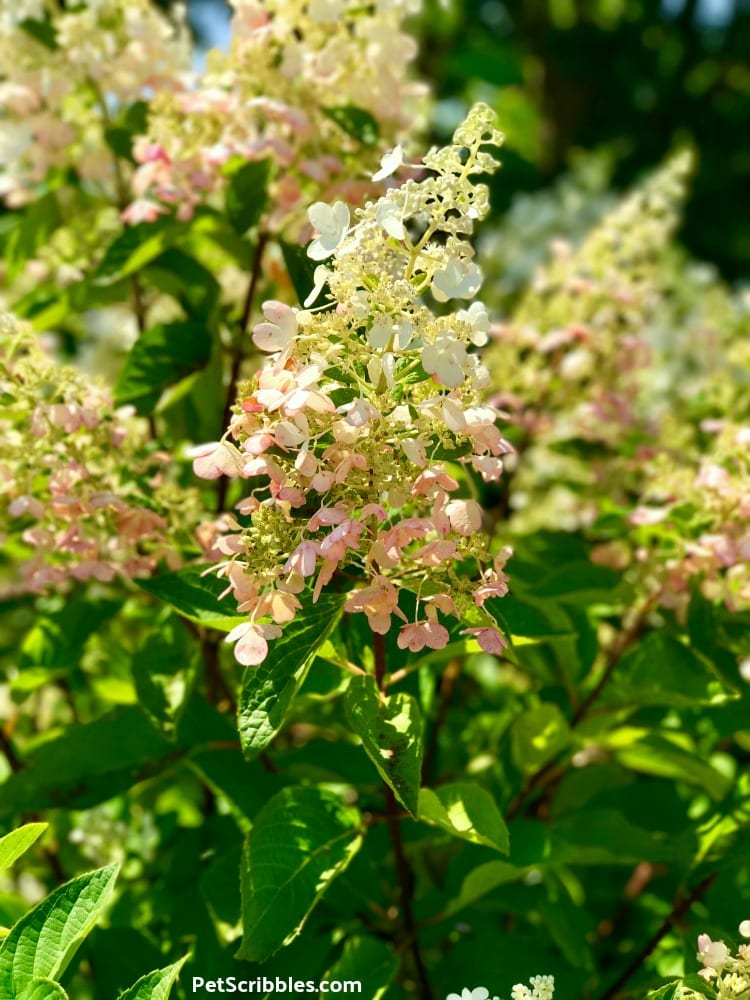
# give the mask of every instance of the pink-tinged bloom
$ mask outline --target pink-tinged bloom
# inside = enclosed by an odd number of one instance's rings
[[[70,568],[70,575],[77,580],[83,581],[95,579],[101,582],[111,582],[116,575],[114,567],[109,563],[97,560],[82,560]]]
[[[469,537],[479,531],[482,525],[482,515],[480,506],[476,501],[455,499],[448,502],[445,507],[445,512],[454,531],[465,537]]]
[[[407,648],[412,652],[418,652],[427,647],[434,650],[444,649],[449,640],[448,630],[442,625],[435,621],[422,621],[404,625],[400,630],[397,640],[398,647],[402,649]]]
[[[204,479],[212,480],[224,475],[235,477],[242,475],[244,462],[241,452],[228,441],[204,444],[188,450],[187,454],[194,459],[193,468],[195,475]]]
[[[414,558],[421,560],[424,566],[429,567],[433,567],[437,566],[441,563],[455,558],[457,550],[456,543],[445,539],[430,542],[413,553]]]
[[[384,507],[380,504],[371,503],[366,505],[363,508],[360,515],[360,520],[364,521],[371,516],[376,518],[377,521],[381,522],[386,519],[387,513]]]
[[[457,481],[447,473],[436,469],[428,468],[418,476],[413,485],[412,492],[415,496],[434,496],[437,491],[441,489],[451,491],[457,489],[459,485]]]
[[[632,512],[627,519],[630,524],[634,526],[645,526],[657,524],[663,521],[666,517],[668,513],[667,509],[654,507],[642,506]]]
[[[717,971],[721,969],[730,957],[730,951],[723,941],[714,942],[708,934],[701,934],[698,938],[698,952],[696,957],[701,961],[706,968]]]
[[[340,525],[346,518],[346,513],[342,510],[336,507],[321,507],[313,516],[309,521],[307,527],[311,530],[315,530],[324,525]]]
[[[503,635],[496,629],[489,627],[478,627],[463,630],[461,634],[473,637],[484,651],[493,655],[501,655],[503,651],[507,648],[508,644]]]
[[[13,517],[20,517],[27,514],[37,519],[42,517],[45,511],[45,507],[39,500],[31,496],[25,495],[19,497],[12,501],[8,508],[8,513]]]
[[[287,561],[283,569],[284,573],[294,572],[299,574],[304,577],[309,577],[313,575],[315,571],[317,558],[319,553],[319,544],[307,541],[299,544]]]
[[[274,624],[261,624],[253,622],[243,622],[230,631],[225,638],[226,643],[235,643],[234,654],[238,662],[245,666],[256,666],[264,661],[268,653],[268,639],[278,638],[282,633],[281,627]]]
[[[728,471],[721,466],[714,464],[706,464],[699,472],[695,479],[694,484],[697,489],[707,489],[721,493],[727,488],[730,482],[730,477]]]
[[[297,320],[294,310],[282,303],[272,299],[263,304],[263,311],[267,321],[256,325],[252,337],[254,343],[260,350],[270,353],[282,351],[291,343],[297,332]]]
[[[508,585],[507,578],[502,574],[497,574],[489,571],[483,576],[483,581],[477,588],[474,593],[474,598],[475,604],[479,607],[483,607],[486,600],[492,597],[501,597],[506,595],[508,591]]]
[[[360,589],[353,592],[346,601],[344,609],[350,612],[364,612],[367,616],[371,629],[378,634],[385,634],[389,631],[391,623],[391,616],[394,612],[405,621],[405,617],[398,607],[398,592],[396,588],[386,577],[376,576],[372,586]]]
[[[120,217],[121,221],[131,225],[142,223],[153,223],[161,215],[167,213],[167,209],[162,205],[152,200],[143,198],[144,199],[137,199],[121,212]]]
[[[472,466],[481,476],[484,482],[488,483],[492,482],[496,482],[500,480],[504,469],[503,463],[501,459],[489,456],[482,456],[474,455],[471,459]]]
[[[269,615],[276,624],[283,624],[293,620],[297,612],[301,607],[300,601],[293,593],[277,590],[270,590],[261,596],[254,614],[259,617]]]

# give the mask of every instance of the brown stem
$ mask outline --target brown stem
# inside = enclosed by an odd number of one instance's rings
[[[5,756],[12,773],[16,773],[23,769],[24,765],[23,761],[19,758],[11,741],[10,738],[4,729],[0,727],[0,750]]]
[[[587,716],[591,708],[611,679],[622,657],[642,635],[646,626],[646,620],[656,601],[658,595],[652,594],[634,614],[629,624],[621,632],[606,655],[603,672],[598,682],[574,713],[570,723],[571,728],[578,726]],[[559,766],[556,760],[549,761],[527,781],[506,811],[506,820],[512,820],[526,804],[533,793],[540,788],[547,789],[541,806],[549,803],[559,782],[566,772],[565,768]]]
[[[611,679],[621,658],[642,635],[646,626],[646,620],[657,599],[658,594],[652,594],[635,614],[630,622],[619,635],[606,656],[604,670],[597,684],[583,701],[575,713],[571,721],[571,727],[576,727],[585,717],[593,704],[598,698]]]
[[[228,428],[232,414],[232,408],[236,399],[238,382],[244,357],[243,340],[249,324],[258,283],[260,279],[263,254],[271,236],[261,229],[258,236],[250,277],[239,324],[238,333],[233,352],[230,373],[221,425],[223,429]],[[229,481],[226,476],[220,476],[217,485],[217,513],[221,513],[224,509]]]
[[[413,959],[416,974],[423,1000],[432,1000],[433,994],[421,952],[418,939],[418,930],[414,916],[412,903],[414,890],[414,880],[412,871],[405,853],[400,823],[401,815],[395,796],[389,785],[384,782],[385,810],[394,856],[400,889],[401,912],[406,940]],[[384,636],[373,632],[373,646],[376,682],[380,691],[383,691],[387,668]]]
[[[688,895],[681,897],[679,893],[676,898],[671,912],[665,919],[659,928],[639,951],[624,971],[618,978],[601,996],[598,1000],[615,1000],[620,990],[640,968],[643,963],[677,922],[688,913],[693,903],[703,897],[717,878],[717,873],[713,873],[706,876]]]

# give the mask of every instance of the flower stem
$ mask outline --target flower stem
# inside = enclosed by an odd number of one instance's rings
[[[229,381],[226,394],[221,426],[225,431],[229,425],[237,393],[237,387],[244,357],[243,342],[249,324],[256,292],[261,273],[262,258],[270,237],[268,233],[261,230],[258,235],[247,291],[239,324],[238,332],[233,351]],[[217,494],[217,513],[223,512],[228,486],[228,477],[222,476],[218,479]]]
[[[621,989],[640,968],[643,963],[677,922],[686,915],[694,903],[705,895],[718,876],[715,872],[704,877],[688,895],[684,896],[678,893],[671,911],[658,929],[639,951],[629,965],[613,984],[602,994],[599,1000],[615,1000]]]
[[[400,821],[402,815],[392,789],[384,781],[385,810],[400,888],[400,906],[406,940],[412,957],[423,1000],[432,1000],[433,994],[418,941],[418,931],[413,912],[414,877],[404,850]],[[379,690],[383,691],[387,668],[384,636],[373,632],[373,648],[375,664],[375,677]]]

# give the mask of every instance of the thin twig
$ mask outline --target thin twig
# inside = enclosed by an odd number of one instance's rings
[[[672,928],[690,909],[694,902],[703,897],[717,878],[717,872],[706,876],[688,895],[683,897],[677,896],[671,912],[665,919],[659,928],[639,951],[624,971],[618,978],[601,996],[598,1000],[615,1000],[620,990],[641,967],[643,963]]]
[[[6,732],[4,728],[0,727],[0,750],[5,756],[12,773],[17,773],[24,768],[24,763],[18,756],[8,734]]]
[[[401,912],[406,940],[412,957],[423,1000],[432,1000],[433,994],[418,941],[418,930],[413,911],[414,878],[404,850],[400,821],[402,815],[393,792],[389,785],[384,782],[385,810],[394,856],[400,889]],[[384,636],[373,632],[373,646],[376,682],[381,693],[387,670],[385,643]]]
[[[243,341],[249,324],[258,283],[260,279],[263,255],[271,235],[261,229],[258,235],[247,291],[239,324],[237,336],[233,351],[231,367],[221,425],[223,430],[229,426],[232,414],[232,408],[236,400],[238,383],[244,358]],[[224,509],[229,478],[222,476],[218,478],[217,491],[217,513],[221,513]]]
[[[575,727],[584,719],[592,705],[597,699],[611,679],[622,657],[641,636],[645,630],[647,618],[657,600],[658,594],[654,593],[649,596],[638,610],[607,653],[604,670],[598,682],[581,704],[575,713],[571,721],[571,727]]]
[[[604,663],[604,668],[600,679],[576,710],[570,722],[571,729],[577,727],[588,715],[593,705],[612,678],[623,656],[641,636],[645,630],[647,618],[659,596],[655,593],[648,597],[634,614],[630,622],[620,633],[608,651]],[[531,776],[510,804],[506,812],[506,820],[512,820],[527,803],[532,794],[542,788],[547,789],[542,803],[548,805],[559,782],[566,773],[566,768],[559,765],[558,760],[551,760]]]

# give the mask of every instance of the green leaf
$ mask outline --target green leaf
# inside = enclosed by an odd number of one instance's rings
[[[96,280],[101,283],[110,283],[137,272],[158,257],[184,234],[186,226],[176,223],[169,217],[161,217],[153,222],[145,222],[129,226],[119,233],[107,249],[95,275]]]
[[[514,720],[511,730],[511,743],[514,762],[521,772],[525,774],[534,772],[569,745],[570,733],[568,723],[556,704],[546,703],[525,712]]]
[[[576,634],[567,614],[550,602],[537,602],[525,596],[521,599],[512,593],[500,599],[494,598],[488,602],[488,609],[497,619],[506,633],[515,636],[539,639],[554,638]]]
[[[30,986],[36,978],[60,978],[83,940],[93,927],[107,903],[114,887],[119,866],[113,865],[78,877],[60,887],[33,909],[14,926],[0,947],[0,992],[6,991],[6,995],[15,996]]]
[[[39,248],[48,242],[52,234],[63,222],[59,201],[54,191],[48,191],[32,200],[18,215],[19,220],[16,226],[12,229],[4,255],[8,270],[8,279],[11,280],[18,275],[28,260],[36,256]]]
[[[463,881],[458,895],[448,903],[444,915],[449,916],[466,907],[473,904],[479,899],[491,892],[502,884],[519,879],[523,876],[525,869],[503,861],[491,861],[477,867],[470,872]]]
[[[263,961],[299,935],[308,916],[333,879],[346,869],[362,843],[359,812],[353,807],[344,804],[338,795],[325,788],[296,786],[282,790],[270,800],[257,816],[247,841],[242,867],[243,927],[243,943],[237,957],[252,961]]]
[[[115,399],[117,405],[129,403],[134,405],[139,414],[144,415],[152,412],[165,389],[191,373],[201,368],[208,362],[211,352],[211,335],[205,324],[197,321],[182,321],[153,326],[142,334],[130,350],[115,387]]]
[[[194,683],[198,646],[193,636],[189,636],[184,622],[177,616],[168,611],[159,615],[153,632],[138,647],[132,659],[132,671],[139,703],[157,725],[164,728],[167,733],[171,733]]]
[[[351,105],[337,107],[322,108],[323,112],[345,132],[367,148],[375,147],[379,137],[379,129],[377,121],[368,110]]]
[[[338,595],[323,594],[314,605],[308,596],[302,599],[303,606],[294,621],[285,626],[281,637],[273,641],[269,655],[260,666],[246,668],[243,678],[238,710],[238,727],[245,757],[250,758],[268,746],[281,728],[290,705],[305,678],[316,651],[327,638],[340,616],[344,598]]]
[[[53,808],[83,808],[98,803],[132,787],[137,781],[160,770],[179,751],[158,732],[140,708],[135,706],[124,706],[90,723],[66,728],[62,735],[44,742],[26,756],[23,768],[9,776],[0,786],[0,816],[12,815],[17,812]]]
[[[701,753],[679,745],[673,740],[659,734],[645,731],[646,735],[623,747],[612,746],[615,755],[621,764],[637,772],[678,780],[701,787],[716,801],[720,801],[731,787],[732,781],[727,775],[720,772],[704,759]]]
[[[31,18],[25,18],[18,23],[18,27],[47,48],[54,51],[60,48],[57,39],[56,31],[52,22],[48,20],[42,20]]]
[[[234,229],[239,235],[243,235],[259,223],[266,208],[268,200],[267,188],[271,171],[271,159],[264,159],[259,161],[243,162],[241,166],[230,169],[230,179],[226,190],[225,205],[228,217]]]
[[[186,956],[177,962],[165,968],[150,973],[140,978],[135,984],[120,995],[119,1000],[167,1000],[183,966],[188,956]]]
[[[662,705],[677,708],[684,708],[701,705],[719,705],[739,697],[738,692],[730,688],[712,668],[709,661],[673,637],[653,631],[623,658],[604,698],[606,704]]]
[[[457,783],[440,786],[433,790],[422,788],[419,793],[419,819],[445,830],[454,836],[477,844],[481,844],[507,854],[509,847],[508,831],[502,816],[494,800],[487,790],[474,783]]]
[[[407,811],[416,817],[419,807],[419,791],[423,750],[422,741],[422,721],[417,700],[407,693],[399,692],[386,697],[380,695],[373,676],[356,676],[350,682],[346,696],[346,708],[353,727],[362,741],[363,746],[384,781],[388,784]]]
[[[18,996],[18,1000],[68,1000],[68,995],[60,984],[48,978],[35,978],[23,992]]]
[[[303,303],[314,287],[314,272],[318,263],[310,259],[307,254],[306,248],[283,241],[279,241],[285,265],[299,302]],[[324,293],[319,300],[324,301]]]
[[[650,991],[647,995],[647,1000],[679,1000],[681,986],[680,981],[675,981],[654,991]]]
[[[687,829],[678,836],[668,836],[662,831],[649,829],[631,822],[616,808],[588,807],[559,819],[554,826],[554,844],[548,860],[552,863],[558,862],[585,865],[629,865],[645,861],[675,863],[693,855],[695,835]]]
[[[13,831],[0,839],[0,870],[8,869],[34,844],[47,828],[48,823],[29,823]]]
[[[189,566],[175,572],[148,579],[138,580],[138,585],[148,593],[169,605],[182,616],[207,628],[228,632],[237,625],[247,620],[245,616],[237,616],[236,603],[230,595],[220,599],[219,595],[226,589],[226,582],[218,579],[213,573],[202,575],[207,566]]]
[[[208,319],[213,311],[219,299],[220,287],[212,272],[192,256],[175,247],[171,247],[154,260],[143,272],[146,279],[161,290],[173,296],[189,315]]]
[[[113,124],[104,129],[105,142],[116,156],[136,166],[136,162],[132,151],[133,141],[136,135],[140,135],[147,131],[148,107],[146,101],[137,101],[126,107]]]
[[[331,982],[353,980],[363,982],[363,992],[359,995],[365,1000],[378,1000],[384,995],[398,969],[398,961],[391,948],[384,942],[372,937],[353,937],[346,940],[342,954],[323,976],[323,980]]]
[[[567,563],[564,567],[552,571],[534,590],[534,596],[539,598],[548,597],[560,597],[567,598],[572,595],[608,594],[621,584],[623,579],[622,574],[610,568],[583,561]]]

